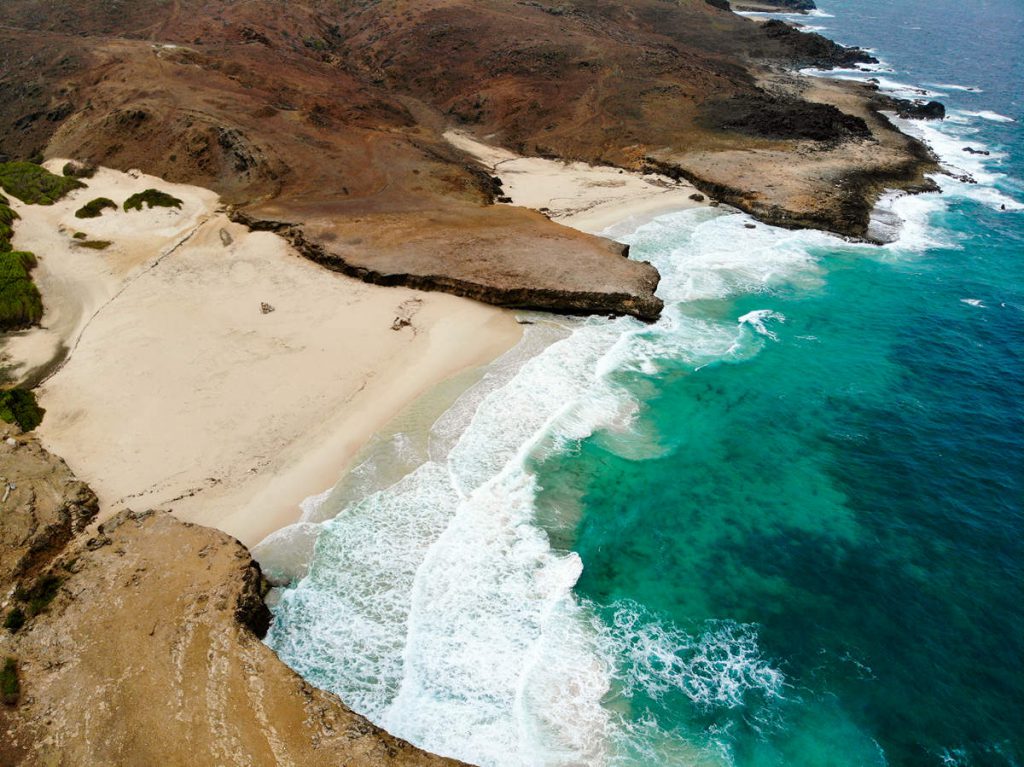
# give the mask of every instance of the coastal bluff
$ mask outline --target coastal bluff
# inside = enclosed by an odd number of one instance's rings
[[[166,512],[124,512],[93,531],[77,534],[95,513],[95,499],[61,461],[24,435],[0,446],[0,472],[15,488],[5,500],[0,520],[3,549],[0,602],[5,616],[31,594],[24,625],[0,632],[0,654],[13,660],[18,690],[0,709],[0,765],[324,765],[438,767],[459,763],[427,754],[387,734],[347,708],[337,697],[311,687],[287,667],[259,640],[271,617],[263,601],[265,583],[257,566],[240,542],[212,529],[182,522]],[[33,557],[7,556],[29,550]]]

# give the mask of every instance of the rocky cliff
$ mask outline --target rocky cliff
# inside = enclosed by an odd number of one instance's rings
[[[18,437],[15,445],[0,445],[0,470],[12,491],[4,500],[0,517],[0,608],[7,617],[15,608],[24,611],[22,624],[0,630],[0,654],[5,660],[5,704],[0,705],[0,765],[217,765],[437,766],[456,763],[426,754],[390,736],[346,708],[336,697],[310,687],[280,661],[259,639],[270,618],[262,598],[265,585],[258,567],[240,543],[217,531],[184,523],[165,513],[123,513],[90,534],[76,535],[95,513],[95,497],[55,458],[28,438]]]

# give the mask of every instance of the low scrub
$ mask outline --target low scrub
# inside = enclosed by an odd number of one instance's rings
[[[41,422],[46,411],[38,405],[34,392],[26,389],[15,388],[0,391],[0,420],[16,424],[25,432],[34,430]]]
[[[16,705],[20,697],[20,682],[18,674],[17,662],[15,658],[7,657],[0,673],[0,697],[5,705]]]
[[[0,332],[34,325],[41,319],[43,312],[42,300],[38,289],[31,279],[30,273],[37,263],[34,255],[28,252],[9,251],[0,253]]]
[[[100,217],[105,209],[110,209],[117,210],[117,204],[108,198],[100,197],[90,201],[75,212],[75,217],[81,219],[88,219]]]
[[[180,209],[183,204],[181,200],[167,193],[152,188],[133,195],[124,202],[123,207],[125,211],[136,210],[142,211],[144,203],[150,208],[159,207],[175,208]]]
[[[16,589],[14,595],[16,599],[26,605],[25,611],[29,619],[43,612],[58,594],[63,581],[61,577],[52,574],[48,574],[41,577],[28,590],[21,587]]]
[[[65,177],[83,179],[87,179],[93,177],[97,171],[96,166],[84,163],[74,161],[70,161],[63,166],[62,173]]]
[[[99,240],[84,240],[76,243],[78,246],[95,250],[106,250],[112,243],[111,241]]]
[[[9,206],[7,198],[0,195],[0,252],[7,252],[12,249],[11,240],[13,237],[13,222],[19,218],[17,213]]]
[[[5,629],[9,630],[11,633],[15,633],[22,628],[26,621],[26,617],[22,608],[16,606],[8,612],[3,625]]]
[[[51,205],[74,189],[85,188],[85,184],[77,179],[53,174],[42,167],[30,162],[0,162],[0,186],[9,194],[27,204]]]

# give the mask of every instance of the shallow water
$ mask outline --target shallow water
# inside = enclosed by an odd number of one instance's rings
[[[429,749],[480,764],[1019,765],[1024,751],[1024,241],[1021,95],[1024,9],[1012,0],[965,4],[945,0],[828,2],[813,23],[843,42],[874,47],[892,70],[875,76],[941,93],[952,117],[943,124],[906,123],[977,186],[939,177],[946,194],[895,199],[891,207],[904,221],[897,243],[881,248],[849,244],[821,233],[745,227],[746,216],[704,209],[670,215],[617,235],[662,271],[666,316],[652,327],[627,319],[568,320],[530,327],[527,345],[502,359],[435,424],[428,440],[395,438],[372,455],[345,488],[309,507],[316,552],[307,576],[282,593],[268,642],[299,672],[393,732]],[[964,146],[992,151],[988,157],[962,152]]]

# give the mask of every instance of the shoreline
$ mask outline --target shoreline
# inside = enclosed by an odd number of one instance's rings
[[[36,432],[46,448],[60,455],[100,497],[99,523],[126,508],[172,510],[180,519],[219,528],[250,546],[299,517],[301,500],[336,481],[357,451],[383,425],[426,390],[460,372],[488,362],[515,344],[522,332],[510,312],[448,295],[373,286],[330,272],[296,255],[282,238],[231,223],[210,190],[103,169],[82,189],[50,207],[19,206],[18,245],[41,254],[37,279],[46,311],[41,327],[17,334],[4,348],[20,378],[47,367],[57,368],[36,391],[48,414]],[[111,212],[90,221],[73,218],[73,211],[97,195],[119,201],[147,186],[167,190],[184,201],[181,212],[156,208],[139,213]],[[77,230],[113,244],[105,250],[82,249],[70,235]],[[65,299],[72,295],[86,297],[74,304]]]
[[[596,234],[632,218],[649,218],[673,211],[708,206],[711,201],[690,182],[656,173],[641,173],[616,167],[521,156],[503,148],[487,144],[462,131],[450,130],[442,134],[451,145],[469,155],[501,180],[504,194],[511,200],[510,204],[540,211],[556,222],[589,234]]]

